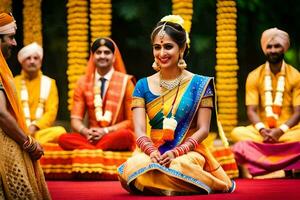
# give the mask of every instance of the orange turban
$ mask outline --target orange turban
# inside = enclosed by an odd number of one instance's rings
[[[286,32],[276,28],[271,28],[266,30],[262,33],[261,40],[261,46],[264,53],[266,54],[266,49],[268,44],[273,40],[274,40],[280,44],[284,48],[284,52],[286,52],[288,49],[290,45],[290,41],[288,33],[286,33]]]
[[[10,15],[6,13],[0,13],[0,34],[8,34],[15,33],[17,28],[16,25],[16,23],[13,17],[13,16]]]

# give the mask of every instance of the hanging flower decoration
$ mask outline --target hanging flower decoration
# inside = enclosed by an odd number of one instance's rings
[[[87,59],[89,55],[88,24],[88,2],[84,0],[69,0],[67,4],[67,13],[68,35],[68,43],[67,47],[68,55],[68,67],[67,72],[69,85],[68,86],[69,90],[68,95],[69,99],[68,100],[68,108],[70,111],[72,107],[73,95],[75,86],[76,88],[76,83],[80,76],[82,76],[85,72],[86,67]]]
[[[91,42],[95,41],[97,38],[102,37],[110,37],[111,33],[112,15],[111,17],[112,9],[111,0],[90,0],[90,24],[91,38]]]
[[[4,12],[8,13],[11,12],[12,9],[11,8],[12,4],[12,0],[0,0],[0,12]]]
[[[227,137],[227,138],[231,139],[229,134],[233,128],[237,125],[237,115],[238,111],[237,94],[238,84],[237,75],[237,71],[239,68],[237,60],[237,50],[236,21],[237,17],[236,0],[217,0],[217,34],[216,39],[217,43],[216,54],[216,61],[217,65],[215,66],[216,72],[216,85],[218,97],[219,118],[222,124]]]
[[[31,44],[29,43],[36,42],[42,46],[43,42],[42,36],[41,7],[41,0],[23,0],[24,7],[23,8],[23,37],[24,37],[23,41],[24,45]]]
[[[191,29],[192,22],[193,8],[193,0],[172,0],[172,14],[175,15],[180,15],[184,20],[184,27],[187,32],[190,33]]]

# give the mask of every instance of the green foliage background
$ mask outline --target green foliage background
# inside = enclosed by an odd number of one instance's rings
[[[238,58],[240,69],[238,73],[239,83],[239,89],[238,93],[239,101],[239,118],[242,123],[247,121],[245,114],[244,99],[244,90],[246,75],[257,66],[264,62],[264,56],[260,47],[260,38],[261,34],[266,28],[277,27],[286,31],[290,34],[291,42],[291,46],[286,55],[287,62],[299,69],[299,40],[297,40],[297,34],[300,30],[300,25],[297,21],[300,10],[296,0],[237,0],[238,18],[237,22],[238,50]],[[154,25],[165,15],[171,14],[171,0],[153,0],[149,1],[137,0],[112,0],[113,12],[112,37],[118,45],[123,56],[128,72],[133,75],[138,79],[155,73],[151,67],[153,59],[150,41],[150,34]],[[69,113],[67,109],[67,78],[66,74],[67,66],[67,29],[66,18],[67,10],[66,6],[67,0],[42,0],[43,43],[44,51],[43,72],[56,79],[59,91],[60,99],[60,107],[58,115],[58,120],[69,120]],[[214,76],[216,37],[216,0],[194,0],[194,12],[190,37],[191,39],[191,47],[189,56],[187,60],[189,70],[193,72],[205,75]],[[16,19],[18,26],[17,36],[18,48],[15,49],[14,55],[9,61],[13,73],[16,74],[20,72],[20,67],[16,60],[17,51],[22,47],[22,2],[17,0],[13,2],[13,13]]]

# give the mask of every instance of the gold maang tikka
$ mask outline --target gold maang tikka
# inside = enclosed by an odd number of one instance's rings
[[[160,38],[162,40],[166,34],[166,31],[164,30],[165,28],[165,26],[167,22],[165,22],[162,27],[158,34],[158,35]]]

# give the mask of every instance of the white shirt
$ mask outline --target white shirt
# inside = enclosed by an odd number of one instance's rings
[[[105,84],[104,92],[103,97],[104,97],[108,88],[109,84],[110,81],[114,72],[114,68],[112,67],[108,73],[107,73],[103,76],[102,76],[97,72],[97,68],[95,71],[95,81],[94,79],[95,83],[94,81],[95,85],[98,81],[98,83],[101,82],[100,79],[102,77],[106,79]]]

